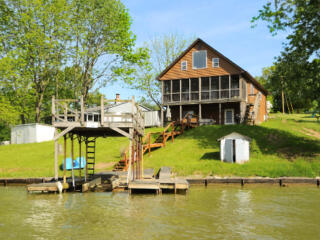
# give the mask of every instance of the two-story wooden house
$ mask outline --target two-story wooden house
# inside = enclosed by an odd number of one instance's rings
[[[162,83],[162,105],[170,108],[172,120],[182,120],[187,113],[191,113],[197,115],[200,123],[213,122],[217,124],[232,124],[250,120],[255,123],[259,123],[266,120],[267,116],[266,101],[267,91],[260,85],[258,81],[254,78],[246,71],[219,52],[200,39],[197,39],[174,61],[156,78]],[[164,120],[164,114],[162,108],[161,117],[162,124]]]

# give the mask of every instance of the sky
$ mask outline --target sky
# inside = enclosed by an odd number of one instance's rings
[[[264,0],[122,0],[122,2],[127,8],[132,19],[132,31],[136,36],[137,40],[135,45],[140,46],[145,42],[156,36],[171,33],[176,33],[184,36],[187,38],[193,37],[200,38],[254,76],[261,75],[263,67],[271,66],[275,57],[279,55],[282,48],[282,44],[285,40],[286,34],[282,33],[272,37],[265,22],[259,22],[257,26],[253,29],[250,21],[253,16],[256,16],[266,1]],[[138,100],[143,94],[132,89],[119,82],[100,90],[108,97],[113,98],[116,93],[120,93],[120,98],[125,99],[129,98],[134,94]]]

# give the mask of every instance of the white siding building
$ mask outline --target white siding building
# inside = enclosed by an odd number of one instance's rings
[[[11,144],[18,144],[31,143],[47,141],[53,140],[55,128],[51,126],[42,124],[34,123],[32,124],[27,124],[17,125],[11,128]]]

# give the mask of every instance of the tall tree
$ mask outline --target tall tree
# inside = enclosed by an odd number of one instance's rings
[[[1,37],[3,50],[0,65],[6,62],[15,62],[14,68],[5,69],[1,69],[4,74],[2,76],[7,83],[7,86],[11,86],[12,91],[16,90],[13,86],[17,85],[21,87],[19,82],[23,82],[24,93],[30,92],[33,98],[35,113],[35,121],[39,123],[41,115],[41,109],[48,84],[54,80],[59,68],[63,65],[63,61],[65,58],[65,50],[68,38],[69,26],[66,20],[69,16],[68,7],[68,2],[65,0],[53,0],[49,1],[41,0],[24,0],[8,1],[4,0],[1,2],[0,15],[5,16],[2,20],[1,31],[6,34]],[[24,104],[27,99],[24,97],[20,104]]]
[[[320,85],[319,81],[320,73],[320,14],[320,0],[269,0],[259,12],[258,16],[252,18],[252,22],[255,23],[259,20],[267,21],[270,32],[274,35],[281,31],[285,31],[289,32],[287,40],[284,44],[284,49],[277,58],[275,64],[276,68],[272,75],[274,84],[277,82],[280,87],[292,92],[296,99],[296,103],[301,103],[301,99],[304,99],[304,106],[306,109],[314,99],[320,102]]]
[[[176,33],[171,34],[167,34],[160,36],[156,36],[149,41],[144,44],[144,46],[148,51],[148,58],[144,60],[143,64],[137,67],[134,80],[128,82],[132,87],[141,91],[147,94],[148,98],[152,100],[160,109],[161,105],[161,84],[155,78],[178,57],[185,49],[191,42],[194,38],[186,38],[181,35]]]
[[[146,56],[144,49],[139,49],[134,53],[135,35],[130,31],[131,23],[131,19],[128,12],[120,1],[116,0],[77,0],[72,2],[72,11],[71,20],[72,32],[71,30],[72,39],[70,51],[72,59],[74,74],[74,78],[80,86],[81,93],[87,100],[89,90],[95,86],[105,86],[106,84],[119,78],[119,76],[124,77],[134,71],[130,66],[138,62]]]

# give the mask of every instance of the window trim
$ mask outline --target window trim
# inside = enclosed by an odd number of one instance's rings
[[[188,69],[187,62],[188,61],[181,61],[181,69],[182,71],[186,71]],[[183,67],[185,63],[185,70]]]
[[[192,54],[192,69],[203,69],[207,68],[207,50],[199,50],[197,51],[193,51]],[[199,68],[195,67],[194,64],[194,53],[196,53],[197,52],[205,52],[206,53],[205,58],[206,62],[205,60],[205,67]]]
[[[220,59],[218,58],[212,58],[212,67],[215,68],[219,68],[220,66]],[[213,65],[215,64],[214,60],[217,59],[218,61],[218,65],[217,66]]]
[[[234,109],[230,109],[232,108],[228,109],[225,109],[224,112],[224,125],[231,125],[235,124],[234,117]],[[226,115],[227,111],[231,111],[232,113],[232,122],[231,123],[227,123],[226,120],[227,119]]]

